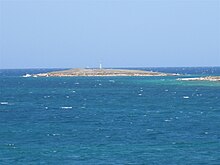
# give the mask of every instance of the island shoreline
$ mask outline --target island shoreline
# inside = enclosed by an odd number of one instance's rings
[[[74,69],[70,69],[66,70],[49,72],[45,73],[34,74],[32,75],[28,74],[23,76],[24,77],[127,77],[125,76],[131,77],[135,77],[140,76],[140,77],[159,76],[177,76],[180,74],[171,73],[167,73],[148,71],[141,70],[127,69],[84,69],[76,68]]]

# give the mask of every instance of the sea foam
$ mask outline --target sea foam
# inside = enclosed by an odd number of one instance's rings
[[[61,107],[61,109],[72,109],[72,107]]]
[[[6,102],[0,102],[1,105],[8,105],[10,103]]]

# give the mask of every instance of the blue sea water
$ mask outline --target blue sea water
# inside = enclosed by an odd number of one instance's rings
[[[30,69],[28,70],[0,70],[0,164],[36,164],[111,165],[122,165],[126,164],[135,165],[220,165],[220,82],[187,82],[177,81],[175,77],[98,77],[36,78],[24,78],[20,76],[27,74],[51,71],[54,69]],[[213,68],[140,68],[140,69],[184,74],[186,76],[220,75],[220,67]]]

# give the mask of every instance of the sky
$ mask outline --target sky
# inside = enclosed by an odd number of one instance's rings
[[[99,67],[100,61],[104,67],[179,67],[188,66],[192,67],[203,66],[220,66],[220,0],[0,0],[0,69],[25,68],[72,68]]]

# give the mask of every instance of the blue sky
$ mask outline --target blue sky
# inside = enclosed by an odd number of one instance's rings
[[[100,60],[105,67],[146,67],[207,66],[220,66],[220,0],[214,0],[127,0],[68,0],[0,0],[0,68],[53,68],[98,67]]]

